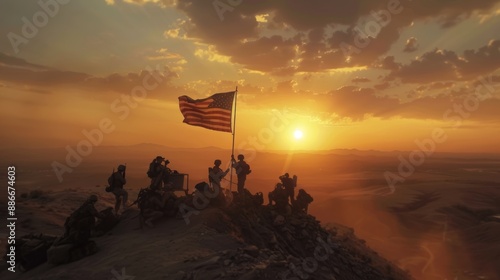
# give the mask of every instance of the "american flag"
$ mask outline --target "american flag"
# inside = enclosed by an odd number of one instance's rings
[[[182,122],[195,126],[200,126],[208,129],[226,132],[232,132],[231,119],[234,96],[235,92],[217,93],[207,98],[195,100],[185,95],[179,97],[179,108],[184,117],[184,121]]]

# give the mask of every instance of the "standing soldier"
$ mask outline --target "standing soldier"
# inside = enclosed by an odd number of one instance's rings
[[[147,174],[150,179],[151,177],[151,183],[150,187],[154,189],[158,188],[161,189],[162,187],[162,183],[165,183],[165,178],[168,177],[170,169],[167,168],[167,164],[170,164],[169,160],[165,160],[165,158],[161,156],[157,156],[150,164]],[[164,161],[165,165],[161,165]]]
[[[234,155],[231,156],[232,166],[236,171],[236,172],[238,180],[237,186],[238,184],[238,193],[242,195],[243,195],[246,178],[247,175],[251,173],[250,167],[244,160],[244,155],[240,154],[237,158],[238,158],[238,162],[234,159]]]
[[[287,195],[290,199],[290,204],[293,204],[295,200],[294,190],[296,186],[295,180],[289,177],[289,173],[285,173],[285,174],[279,177],[287,193]],[[296,178],[296,176],[293,177]]]
[[[217,159],[214,162],[214,166],[211,168],[209,168],[209,181],[212,185],[213,189],[217,188],[221,189],[221,181],[223,177],[225,177],[230,170],[229,168],[224,171],[220,168],[221,162],[221,160]]]
[[[126,183],[125,173],[126,171],[126,166],[124,165],[119,165],[117,171],[112,174],[112,176],[110,184],[112,188],[112,192],[115,196],[115,213],[117,216],[120,208],[120,204],[123,204],[123,210],[125,210],[127,206],[126,206],[128,198],[128,192],[123,188]]]
[[[287,204],[288,198],[288,194],[285,189],[282,183],[277,183],[274,190],[273,191],[268,193],[268,197],[269,201],[268,205],[270,206],[273,205],[273,201],[277,206],[282,206]]]

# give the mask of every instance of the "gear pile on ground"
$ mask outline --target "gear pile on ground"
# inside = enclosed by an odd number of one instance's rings
[[[40,234],[33,234],[33,233],[21,237],[16,239],[16,242],[13,246],[17,255],[17,264],[20,271],[26,271],[31,269],[47,261],[47,251],[52,245],[57,238],[57,237],[48,235]],[[11,244],[6,244],[6,252],[10,252]],[[4,257],[4,261],[9,261],[10,257],[6,255]]]
[[[14,247],[18,259],[17,266],[20,271],[27,271],[32,269],[43,263],[48,262],[55,265],[73,262],[98,252],[98,248],[94,240],[88,240],[81,244],[75,244],[71,242],[64,242],[64,237],[51,236],[42,233],[38,234],[30,233],[30,234],[17,238]],[[101,219],[95,224],[89,237],[95,238],[103,235],[111,230],[120,220],[112,212],[112,208],[108,208],[100,211]],[[6,244],[6,252],[8,252],[11,245]],[[5,260],[9,259],[7,255],[3,255]]]

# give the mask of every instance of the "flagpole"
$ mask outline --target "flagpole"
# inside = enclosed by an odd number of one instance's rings
[[[235,139],[236,121],[236,117],[237,99],[238,87],[236,86],[235,94],[234,99],[234,109],[233,120],[232,139],[232,156],[234,156],[234,147]],[[232,177],[233,173],[232,162],[232,158],[231,161],[231,165],[230,184],[230,191],[232,191]]]

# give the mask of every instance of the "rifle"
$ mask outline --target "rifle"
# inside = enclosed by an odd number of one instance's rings
[[[114,167],[112,173],[110,177],[108,177],[107,183],[110,185],[105,188],[106,193],[107,192],[112,192],[114,187],[113,184],[114,186]]]

